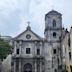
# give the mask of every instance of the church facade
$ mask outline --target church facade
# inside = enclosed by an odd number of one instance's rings
[[[62,52],[61,41],[63,37],[62,22],[62,14],[54,10],[53,10],[49,12],[45,15],[45,26],[44,35],[45,37],[43,38],[38,35],[32,31],[30,26],[27,26],[26,30],[20,34],[16,37],[12,39],[12,43],[13,47],[12,52],[13,50],[12,54],[11,67],[11,72],[62,72]]]

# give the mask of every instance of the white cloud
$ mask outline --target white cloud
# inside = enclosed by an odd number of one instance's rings
[[[42,36],[43,36],[45,23],[44,22],[44,17],[47,12],[51,10],[52,10],[52,6],[54,6],[54,9],[62,13],[63,15],[63,25],[64,23],[66,28],[67,26],[70,27],[72,22],[72,20],[71,22],[72,17],[70,13],[72,13],[72,10],[68,8],[72,7],[71,6],[71,3],[72,1],[70,0],[69,1],[65,0],[0,0],[0,31],[2,34],[15,35],[25,30],[27,25],[27,21],[30,21],[31,22],[30,26],[31,26],[33,31],[34,31],[38,34]],[[13,27],[13,31],[12,29]]]
[[[0,26],[4,26],[6,24],[4,23],[8,18],[9,20],[9,16],[12,11],[16,10],[16,4],[17,4],[16,0],[0,0]]]

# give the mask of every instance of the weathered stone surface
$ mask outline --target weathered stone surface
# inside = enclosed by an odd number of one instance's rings
[[[11,72],[11,55],[8,55],[6,59],[2,62],[2,72]]]

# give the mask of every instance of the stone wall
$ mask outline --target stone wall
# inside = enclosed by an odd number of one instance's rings
[[[2,62],[2,72],[11,72],[11,55],[8,55],[6,59]]]

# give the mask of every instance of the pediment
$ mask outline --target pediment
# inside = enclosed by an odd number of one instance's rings
[[[42,38],[31,30],[32,29],[28,29],[26,30],[14,38],[14,40],[42,40]]]

